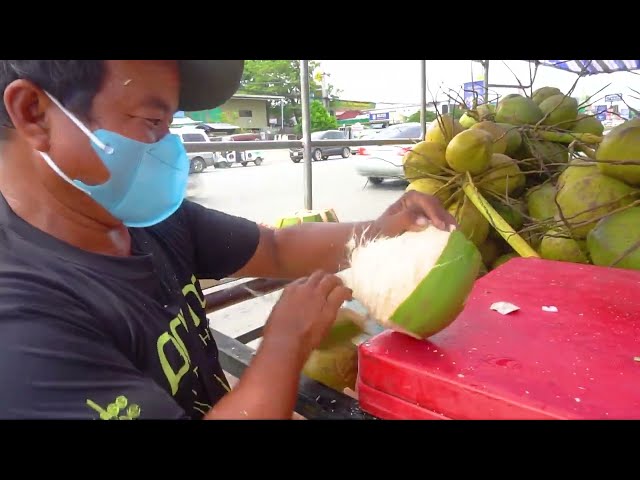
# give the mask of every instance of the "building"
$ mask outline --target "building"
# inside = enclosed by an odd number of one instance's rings
[[[277,118],[269,118],[269,102],[282,102],[285,98],[280,96],[262,95],[236,94],[229,99],[226,103],[217,108],[209,110],[193,112],[183,112],[186,116],[198,122],[210,124],[219,124],[224,123],[234,125],[238,129],[249,130],[257,132],[270,128],[276,127],[282,120]]]
[[[637,116],[633,109],[627,103],[623,98],[623,94],[610,94],[592,102],[580,110],[587,114],[593,115],[602,122],[605,128],[611,128]],[[586,97],[582,100],[581,104],[586,104],[590,100]]]
[[[376,107],[375,102],[332,99],[331,98],[329,112],[336,117],[339,126],[344,127],[352,125],[360,125],[368,122],[368,116],[365,112]]]
[[[393,124],[404,123],[413,114],[420,111],[420,105],[414,104],[382,104],[377,104],[375,108],[362,111],[356,116],[339,120],[340,125],[345,125],[358,123],[369,126],[371,128],[385,128]],[[449,101],[439,101],[437,102],[429,102],[426,106],[427,111],[435,112],[437,108],[440,114],[448,114],[453,108]]]

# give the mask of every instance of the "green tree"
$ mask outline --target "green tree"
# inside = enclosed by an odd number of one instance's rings
[[[286,124],[294,115],[300,122],[301,114],[300,67],[300,60],[246,60],[239,93],[285,96],[284,118]],[[310,76],[309,81],[311,98],[322,98],[322,85],[315,80],[312,75],[314,70],[319,66],[319,62],[309,61]],[[269,116],[279,118],[281,109],[279,101],[270,102],[269,111]],[[327,84],[327,94],[330,98],[338,93],[332,85]]]
[[[338,123],[336,118],[330,115],[321,102],[317,100],[313,100],[310,105],[310,120],[311,132],[335,129],[338,129]],[[302,124],[300,123],[295,127],[295,131],[298,135],[302,135]]]
[[[420,111],[417,111],[407,118],[406,122],[420,122]],[[437,118],[435,112],[426,111],[426,122],[429,123],[433,121]],[[461,108],[456,108],[453,112],[453,117],[458,120],[465,112]]]
[[[416,122],[420,122],[420,111],[417,111],[408,117],[406,121],[407,123]],[[428,123],[431,122],[436,119],[436,115],[435,112],[427,111],[425,113],[426,122]]]

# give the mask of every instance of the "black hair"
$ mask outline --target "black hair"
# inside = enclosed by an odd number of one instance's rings
[[[8,85],[15,80],[22,79],[30,81],[53,96],[68,109],[81,118],[86,120],[91,110],[94,97],[101,88],[106,72],[105,60],[0,60],[0,87],[3,93]],[[4,102],[0,102],[0,134],[2,134],[4,129],[13,127],[12,123],[5,107]]]

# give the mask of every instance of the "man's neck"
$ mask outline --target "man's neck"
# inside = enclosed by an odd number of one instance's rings
[[[0,191],[15,214],[31,225],[64,242],[83,250],[104,255],[123,256],[131,255],[131,239],[127,228],[123,225],[106,225],[83,215],[58,199],[55,195],[38,183],[37,179],[4,165],[0,172]]]

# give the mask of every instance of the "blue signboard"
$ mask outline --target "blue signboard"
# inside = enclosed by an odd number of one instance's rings
[[[605,97],[605,101],[612,103],[610,102],[622,101],[622,95],[620,94],[612,94],[610,95],[606,95]]]
[[[385,112],[383,113],[370,113],[369,116],[369,120],[371,121],[384,120],[389,120],[390,116],[389,112]]]
[[[466,105],[470,108],[473,106],[474,92],[477,93],[477,104],[479,105],[485,103],[484,96],[484,81],[481,80],[479,81],[465,83],[463,86],[464,92],[464,100]]]
[[[605,105],[598,105],[595,107],[596,113],[596,118],[601,121],[607,120],[606,119],[606,114],[607,106]]]

